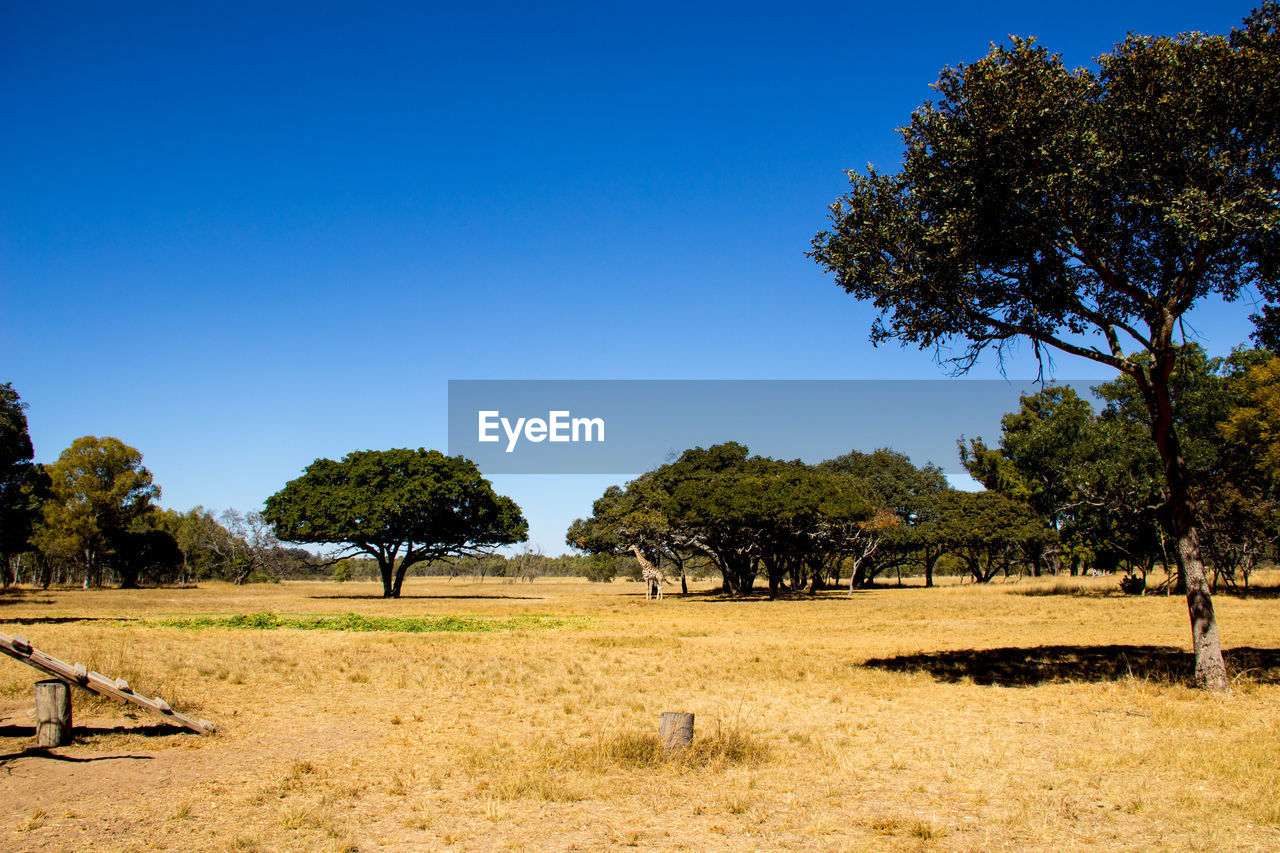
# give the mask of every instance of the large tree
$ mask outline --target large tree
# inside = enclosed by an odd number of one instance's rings
[[[0,582],[7,587],[11,581],[10,562],[12,555],[25,551],[39,513],[39,506],[32,498],[32,490],[38,470],[32,463],[33,448],[29,435],[24,405],[10,383],[2,383],[0,387]]]
[[[967,573],[978,583],[987,583],[1002,571],[1006,575],[1022,562],[1022,557],[1040,547],[1043,542],[1052,540],[1055,536],[1028,504],[994,491],[967,492],[954,491],[939,497],[937,518],[933,523],[937,535],[948,551],[961,560]]]
[[[307,467],[304,474],[267,499],[263,515],[281,541],[346,546],[345,554],[365,553],[377,561],[383,584],[383,597],[398,598],[406,572],[415,563],[457,557],[526,540],[528,525],[515,501],[496,493],[471,460],[421,448],[350,452],[340,461],[320,458]]]
[[[1142,424],[1116,417],[1098,418],[1090,405],[1069,387],[1053,386],[1021,398],[1019,411],[1004,415],[998,447],[989,448],[981,437],[960,444],[961,462],[974,478],[990,489],[1031,505],[1059,536],[1042,543],[1051,550],[1029,554],[1036,568],[1056,567],[1064,549],[1073,575],[1089,560],[1102,569],[1115,569],[1122,560],[1143,570],[1161,552],[1157,517],[1161,496],[1159,467],[1147,464],[1156,453]]]
[[[883,542],[871,557],[858,563],[851,576],[851,587],[871,586],[879,573],[913,563],[924,571],[927,586],[933,586],[934,568],[943,551],[925,523],[935,514],[937,499],[951,489],[942,470],[931,462],[917,468],[906,455],[888,448],[880,448],[868,454],[855,450],[819,464],[824,468],[851,475],[864,481],[886,509],[895,515],[900,522],[884,530]]]
[[[52,499],[45,503],[42,522],[34,539],[45,553],[75,554],[84,568],[83,585],[86,589],[98,582],[103,561],[136,522],[154,512],[153,501],[159,497],[161,489],[153,483],[152,475],[142,464],[142,453],[113,437],[84,436],[74,441],[47,470],[51,483]]]
[[[633,544],[654,560],[664,556],[680,566],[689,559],[703,559],[722,573],[724,591],[735,596],[750,593],[761,568],[765,569],[771,597],[775,597],[787,586],[797,592],[807,584],[813,592],[826,572],[846,559],[856,563],[875,550],[884,535],[898,521],[863,479],[829,468],[750,455],[746,446],[730,442],[709,447],[687,449],[679,458],[628,483],[625,489],[611,486],[593,505],[593,517],[575,521],[567,535],[569,545],[595,553],[622,553]]]
[[[1200,554],[1195,514],[1169,393],[1184,316],[1198,303],[1215,296],[1231,301],[1252,285],[1271,298],[1280,290],[1280,210],[1275,203],[1280,142],[1280,6],[1268,2],[1228,36],[1130,37],[1097,59],[1097,68],[1070,68],[1032,40],[1016,40],[972,64],[944,69],[935,87],[940,98],[918,108],[902,132],[906,150],[900,172],[849,173],[851,188],[831,209],[831,229],[815,236],[811,257],[835,275],[838,285],[881,309],[871,337],[942,350],[955,341],[966,345],[950,360],[963,373],[988,346],[998,349],[1025,337],[1040,357],[1048,347],[1108,365],[1134,381],[1146,406],[1168,489],[1168,518],[1177,560],[1185,575],[1198,685],[1219,691],[1228,687],[1210,591]]]

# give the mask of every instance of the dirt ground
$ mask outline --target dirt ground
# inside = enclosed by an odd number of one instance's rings
[[[9,851],[108,850],[707,850],[1279,850],[1280,841],[1280,636],[1278,574],[1253,597],[1219,596],[1216,602],[1235,686],[1230,696],[1208,696],[1185,686],[1189,634],[1184,602],[1174,598],[1121,596],[1113,578],[878,590],[794,600],[726,600],[705,590],[646,602],[641,584],[541,579],[531,585],[410,579],[400,601],[382,601],[371,584],[293,583],[133,591],[19,590],[0,594],[0,632],[22,635],[50,654],[126,680],[219,727],[213,737],[190,734],[136,709],[74,693],[75,744],[43,752],[34,748],[32,683],[42,675],[0,656],[0,849]],[[570,617],[546,626],[436,632],[165,627],[169,617],[262,612],[291,615]],[[655,739],[661,711],[696,713],[695,749],[664,759]]]

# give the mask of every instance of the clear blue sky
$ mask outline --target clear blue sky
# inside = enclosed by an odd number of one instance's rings
[[[113,435],[142,450],[169,506],[252,509],[314,459],[366,448],[446,446],[446,380],[492,378],[938,378],[930,354],[866,343],[873,312],[842,293],[803,254],[845,181],[842,170],[896,165],[901,126],[945,65],[975,60],[1009,34],[1034,35],[1073,64],[1084,64],[1127,33],[1225,32],[1249,12],[1251,2],[801,4],[797,3],[3,3],[0,10],[0,373],[25,399],[38,460],[51,461],[80,434]],[[558,554],[565,529],[614,478],[495,477],[531,516],[534,543]],[[1206,306],[1193,320],[1211,353],[1222,353],[1247,338],[1249,306]],[[1060,375],[1106,377],[1097,367],[1062,359]],[[994,364],[982,364],[974,375],[996,377]]]

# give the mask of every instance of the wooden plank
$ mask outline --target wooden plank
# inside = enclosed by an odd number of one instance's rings
[[[213,734],[215,727],[205,719],[196,720],[174,712],[170,706],[158,697],[153,700],[135,693],[124,678],[113,679],[96,672],[89,672],[83,664],[70,665],[33,647],[25,638],[0,632],[0,651],[38,670],[79,688],[106,696],[120,702],[135,705],[162,716],[198,733]]]

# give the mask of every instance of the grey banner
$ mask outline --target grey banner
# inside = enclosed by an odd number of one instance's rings
[[[972,380],[450,380],[448,390],[449,452],[473,459],[485,474],[639,474],[671,460],[686,448],[736,441],[765,456],[815,462],[855,450],[867,452],[886,446],[908,455],[916,465],[932,462],[951,474],[961,473],[956,446],[957,438],[983,436],[990,445],[998,442],[1001,416],[1018,409],[1020,396],[1041,390],[1035,382]],[[1089,382],[1063,381],[1089,400]]]

